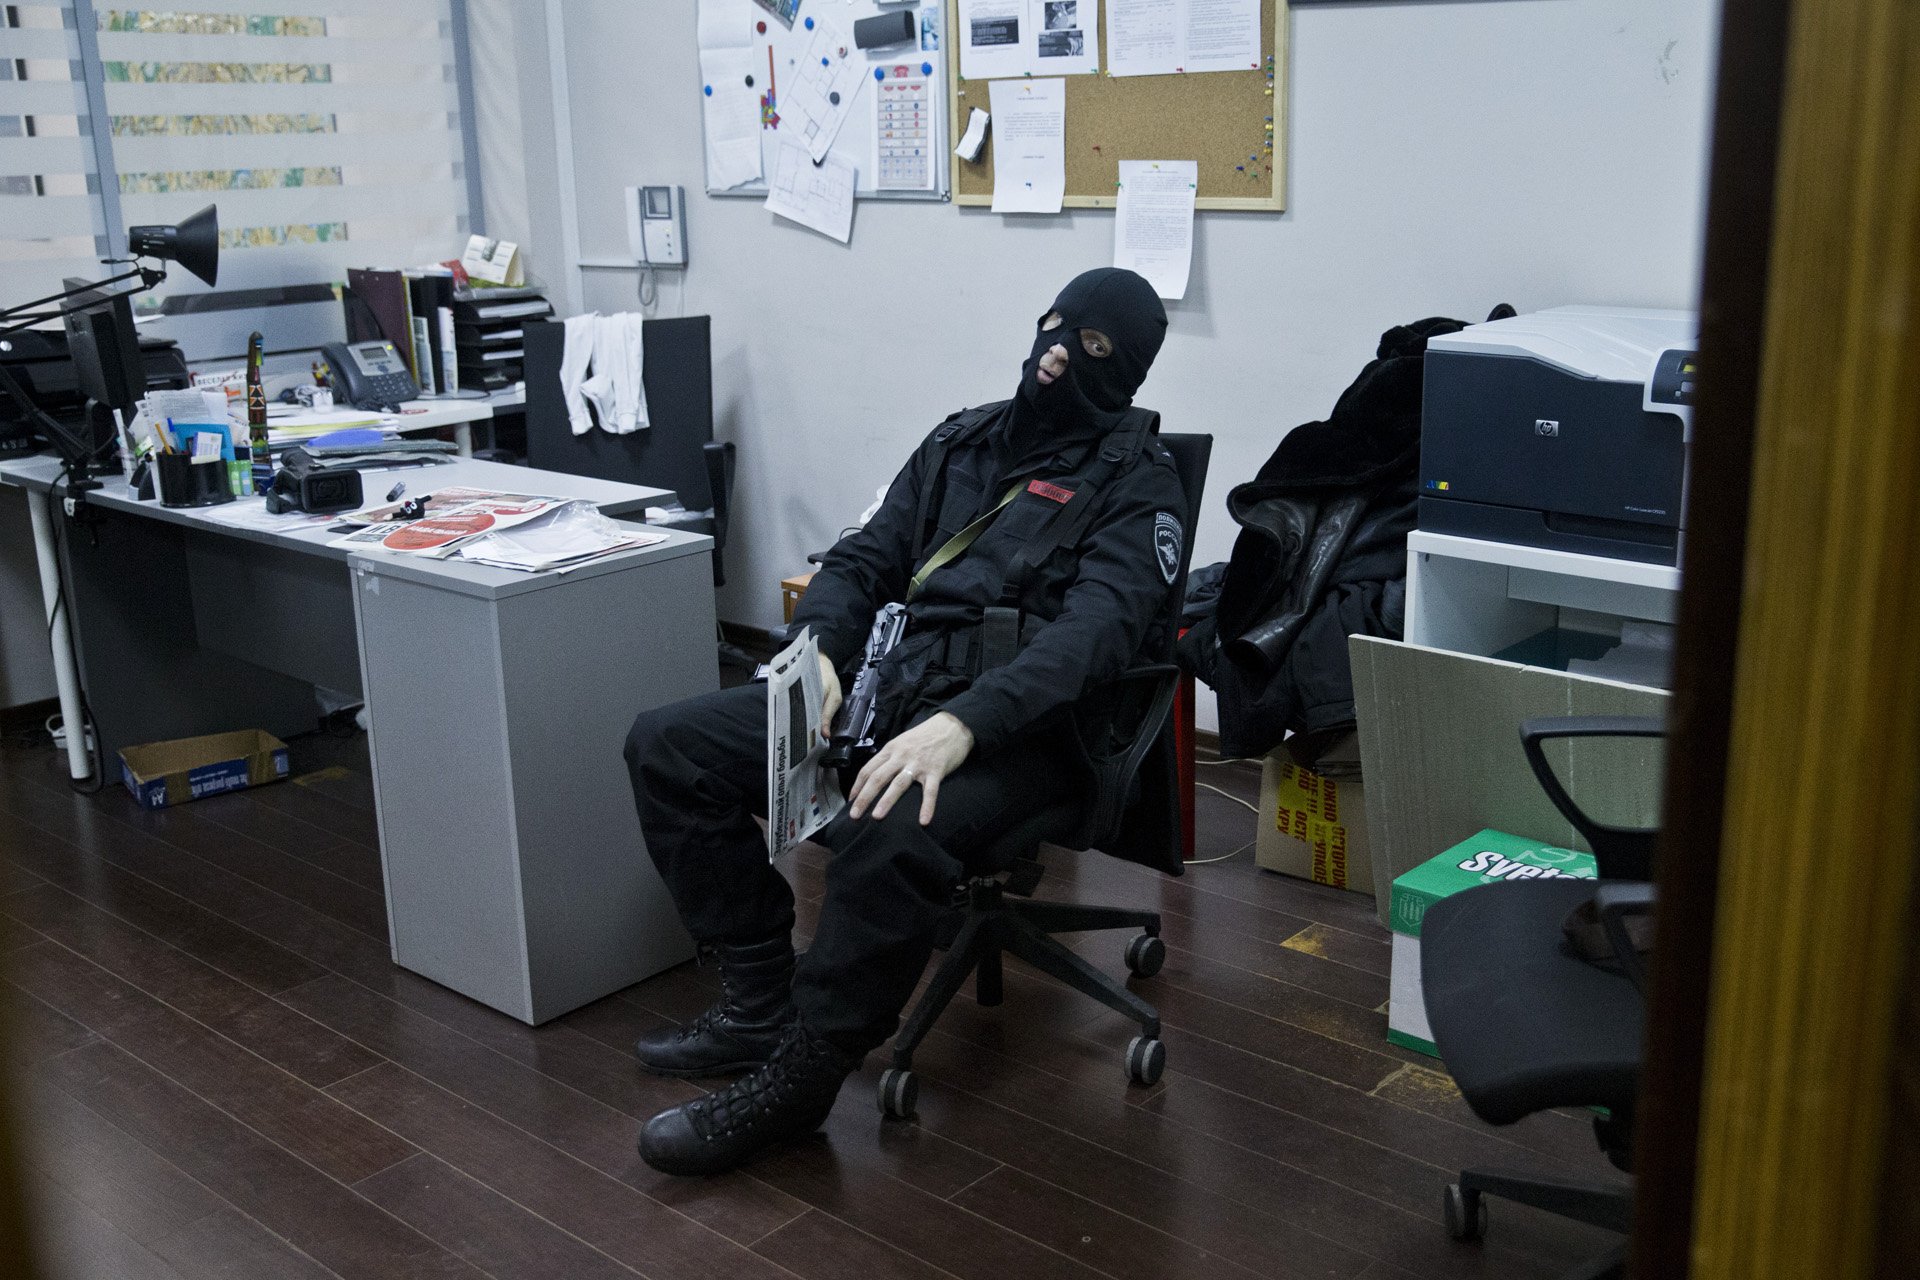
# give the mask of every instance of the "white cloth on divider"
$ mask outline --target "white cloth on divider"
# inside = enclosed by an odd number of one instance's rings
[[[566,318],[564,325],[564,346],[559,376],[573,435],[585,434],[593,424],[582,390],[594,352],[596,315],[589,313]]]
[[[585,408],[590,403],[603,429],[615,434],[627,434],[650,425],[644,390],[643,317],[636,313],[571,317],[567,322],[567,344],[562,364],[562,386],[568,390],[570,420],[574,434],[584,434],[592,425]],[[583,350],[590,359],[591,375],[587,377],[586,358],[581,358],[578,382],[568,383],[569,371],[575,368],[576,355]]]

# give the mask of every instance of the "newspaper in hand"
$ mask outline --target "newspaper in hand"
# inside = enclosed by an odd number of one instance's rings
[[[822,828],[846,806],[834,771],[819,763],[828,745],[821,734],[824,691],[818,657],[818,645],[808,628],[768,665],[768,839],[770,859],[778,857]]]

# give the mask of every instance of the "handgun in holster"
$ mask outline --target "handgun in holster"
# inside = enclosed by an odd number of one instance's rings
[[[832,723],[828,747],[821,762],[828,768],[845,769],[863,765],[876,750],[873,735],[879,694],[882,662],[904,635],[907,619],[905,604],[889,602],[876,612],[860,665],[850,693],[843,702]]]

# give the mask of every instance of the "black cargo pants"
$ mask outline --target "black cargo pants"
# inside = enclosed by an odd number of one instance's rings
[[[838,817],[813,839],[832,852],[816,935],[796,970],[793,999],[805,1023],[850,1053],[865,1053],[891,1036],[929,957],[938,921],[951,902],[953,886],[967,875],[996,872],[988,848],[1020,822],[1038,825],[1037,840],[1066,838],[1078,809],[1056,747],[1037,737],[1017,739],[985,758],[971,757],[941,784],[933,823],[920,827],[921,787],[912,785],[884,819]],[[769,862],[764,835],[753,819],[767,814],[767,690],[761,683],[708,693],[639,715],[624,750],[647,847],[689,932],[700,942],[751,941],[791,930],[795,904],[788,883]]]

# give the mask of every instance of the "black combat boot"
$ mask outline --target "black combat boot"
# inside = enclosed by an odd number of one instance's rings
[[[638,1147],[646,1163],[661,1172],[685,1175],[714,1174],[732,1169],[774,1144],[809,1134],[823,1124],[845,1079],[859,1063],[795,1020],[766,1064],[717,1092],[657,1114],[644,1125]]]
[[[723,992],[718,1001],[685,1026],[666,1025],[644,1034],[636,1043],[636,1053],[646,1070],[663,1076],[696,1077],[750,1070],[766,1063],[795,1014],[790,998],[795,959],[790,934],[748,944],[702,944],[701,955],[717,959]]]

